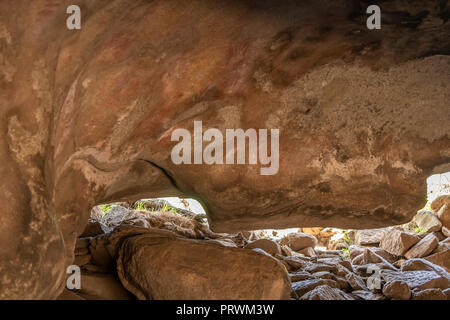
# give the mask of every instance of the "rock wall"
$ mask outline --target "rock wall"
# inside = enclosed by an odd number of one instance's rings
[[[184,195],[197,198],[205,204],[212,229],[218,231],[235,231],[245,229],[330,226],[358,228],[380,227],[409,221],[425,200],[425,179],[430,173],[447,170],[450,157],[450,93],[449,22],[445,23],[448,12],[435,1],[413,1],[405,8],[402,1],[383,1],[383,27],[377,31],[366,30],[365,1],[183,1],[179,0],[151,1],[100,0],[78,1],[82,12],[82,30],[67,30],[66,25],[66,8],[72,1],[60,0],[15,1],[13,8],[8,0],[2,0],[0,6],[0,172],[1,179],[0,198],[0,298],[55,298],[62,290],[65,266],[72,263],[76,236],[83,230],[93,204],[150,197]],[[171,134],[177,127],[192,130],[193,120],[202,120],[204,128],[280,128],[280,166],[275,176],[260,176],[258,166],[228,165],[174,165],[169,157],[172,147]]]

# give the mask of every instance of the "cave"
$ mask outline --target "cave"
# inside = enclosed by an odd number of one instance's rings
[[[354,0],[261,0],[152,0],[35,0],[0,1],[0,178],[0,299],[215,300],[449,300],[450,296],[450,44],[450,1]]]

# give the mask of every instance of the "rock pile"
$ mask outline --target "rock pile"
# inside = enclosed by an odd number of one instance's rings
[[[403,300],[450,299],[450,240],[448,228],[450,197],[444,196],[435,200],[432,205],[433,211],[420,211],[410,224],[388,228],[345,232],[345,241],[337,242],[330,240],[335,231],[321,228],[303,228],[278,240],[267,238],[260,232],[243,232],[236,234],[220,234],[212,232],[202,217],[171,207],[167,204],[146,203],[137,210],[135,206],[123,203],[109,206],[107,212],[98,207],[93,209],[92,219],[76,243],[74,264],[81,266],[81,290],[65,290],[59,299],[285,299],[316,300],[372,300],[399,299]],[[341,247],[338,251],[331,247]]]

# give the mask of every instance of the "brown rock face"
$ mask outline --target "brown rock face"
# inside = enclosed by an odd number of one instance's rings
[[[429,234],[421,240],[407,251],[404,255],[407,259],[418,258],[420,258],[429,255],[438,245],[439,241],[437,237],[433,234]]]
[[[380,243],[381,239],[386,231],[385,229],[370,229],[366,230],[358,230],[355,234],[355,243],[358,245],[377,245]]]
[[[450,90],[449,23],[442,22],[438,1],[414,1],[414,11],[428,10],[427,16],[410,25],[390,15],[381,30],[371,31],[366,28],[366,2],[341,0],[319,1],[287,1],[163,0],[131,2],[127,0],[81,0],[82,30],[67,30],[65,9],[73,2],[68,0],[17,0],[0,2],[0,181],[0,275],[0,298],[55,298],[62,292],[66,266],[72,263],[76,236],[82,232],[92,206],[99,203],[163,196],[192,196],[204,202],[211,227],[216,231],[236,231],[246,229],[335,226],[345,228],[377,228],[409,221],[425,199],[425,179],[431,173],[445,171],[450,161],[450,116],[448,109]],[[232,129],[279,129],[279,169],[275,175],[260,176],[260,165],[174,165],[170,156],[175,143],[170,134],[179,127],[192,131],[194,120],[203,121],[203,128]],[[401,1],[389,1],[382,9],[391,12],[408,11]]]
[[[391,254],[398,256],[403,256],[407,251],[410,248],[420,240],[418,236],[397,230],[388,230],[383,236],[380,243],[380,247],[385,250]]]
[[[439,211],[442,206],[446,204],[449,205],[450,205],[450,195],[440,195],[442,196],[438,196],[435,200],[432,201],[431,205],[431,209],[437,212],[438,211]]]
[[[227,247],[215,244],[174,237],[167,233],[156,232],[126,239],[120,250],[117,265],[119,276],[124,287],[140,299],[207,299],[288,299],[290,295],[290,281],[286,270],[280,262],[266,254],[250,250]]]
[[[433,254],[425,258],[428,262],[429,261],[446,269],[447,272],[450,272],[450,251],[448,248],[447,250]]]
[[[268,253],[274,256],[277,254],[281,254],[281,249],[279,244],[272,240],[266,239],[258,239],[246,245],[245,248],[250,249],[258,248],[263,250]]]
[[[415,223],[424,231],[433,232],[441,230],[442,226],[441,222],[435,213],[431,211],[420,210],[414,218]]]
[[[309,292],[303,295],[300,299],[301,300],[355,300],[353,297],[339,289],[331,287],[327,285],[320,285]]]
[[[282,240],[282,244],[286,244],[287,245],[294,251],[299,251],[306,248],[310,247],[314,248],[317,244],[317,239],[313,236],[309,234],[303,233],[291,233],[287,235]]]
[[[383,288],[383,293],[386,297],[394,299],[403,300],[408,300],[411,296],[411,291],[409,287],[406,282],[398,280],[397,280],[387,283]]]
[[[450,228],[450,204],[444,204],[439,210],[437,214],[439,219],[441,222],[444,228]]]

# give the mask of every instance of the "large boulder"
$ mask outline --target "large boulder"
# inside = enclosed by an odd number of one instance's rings
[[[247,249],[252,249],[257,248],[261,249],[265,251],[273,256],[276,256],[277,254],[281,254],[281,250],[280,245],[276,242],[272,240],[268,239],[259,239],[249,243],[244,247]]]
[[[446,204],[450,205],[450,194],[445,194],[439,196],[432,201],[430,205],[431,209],[436,212],[439,211],[442,206]]]
[[[413,271],[418,270],[433,271],[446,278],[450,280],[450,273],[441,266],[434,263],[426,259],[419,258],[416,258],[405,261],[402,265],[401,268],[402,271]]]
[[[437,213],[437,216],[443,226],[443,228],[450,228],[450,203],[448,203],[441,206],[441,207]]]
[[[84,299],[89,300],[130,300],[135,299],[131,293],[124,289],[119,280],[116,276],[111,274],[90,273],[86,273],[82,272],[81,275],[81,289],[77,290],[74,290],[74,293]]]
[[[292,283],[292,291],[296,293],[298,295],[297,296],[301,297],[314,289],[314,288],[325,285],[331,288],[337,288],[339,287],[338,283],[334,280],[328,279],[324,279],[316,278],[314,279],[310,279],[298,281]]]
[[[355,298],[341,290],[337,288],[331,287],[327,285],[321,285],[316,287],[312,290],[300,297],[300,300],[355,300]]]
[[[393,229],[386,232],[383,236],[380,242],[380,247],[390,253],[397,256],[403,256],[407,251],[411,247],[415,244],[421,240],[418,236],[408,233]]]
[[[303,249],[310,247],[314,248],[317,245],[318,241],[313,235],[304,233],[291,233],[287,235],[281,241],[283,245],[286,245],[290,247],[293,251],[300,251]]]
[[[431,232],[440,231],[442,227],[442,224],[434,211],[419,210],[413,220],[418,226],[421,229],[427,232]]]
[[[420,258],[428,255],[438,246],[439,240],[434,234],[430,233],[409,249],[404,255],[407,259],[418,258]]]
[[[447,300],[447,297],[445,293],[440,289],[434,288],[432,289],[418,290],[414,292],[413,291],[413,295],[412,300]]]
[[[380,271],[381,276],[387,285],[392,282],[396,281],[400,281],[406,283],[411,290],[416,289],[416,288],[421,290],[425,289],[436,288],[445,289],[450,286],[450,279],[446,276],[435,271],[426,271],[422,270],[412,271],[399,271],[387,270],[385,269]]]
[[[403,0],[383,1],[383,11],[399,12],[379,30],[367,30],[367,0],[284,1],[164,0],[143,1],[136,5],[130,0],[100,1],[80,1],[82,28],[69,31],[66,26],[66,11],[72,0],[17,1],[0,1],[0,167],[2,207],[0,229],[0,298],[56,298],[63,291],[66,267],[72,263],[76,238],[83,231],[92,207],[97,204],[159,196],[192,196],[204,202],[211,228],[217,232],[235,232],[252,229],[302,227],[378,228],[408,222],[426,197],[426,176],[448,170],[450,148],[448,106],[450,91],[449,23],[444,23],[438,0],[414,1],[414,11]],[[274,141],[272,162],[251,164],[177,164],[172,161],[172,150],[179,142],[171,138],[176,129],[185,129],[193,135],[194,120],[201,121],[203,129],[267,129]],[[427,16],[405,20],[401,17],[415,17],[415,11],[428,11]],[[271,165],[274,175],[261,175],[261,168]]]
[[[378,246],[384,234],[387,230],[383,228],[379,229],[372,229],[360,230],[356,231],[355,236],[355,243],[358,245],[363,245]]]
[[[438,265],[442,267],[448,272],[450,272],[450,251],[448,248],[447,250],[430,255],[424,258],[426,260],[434,264]]]
[[[290,281],[286,270],[279,261],[266,254],[250,250],[228,247],[202,241],[180,238],[169,233],[154,230],[148,233],[125,239],[120,249],[117,262],[117,268],[120,279],[124,287],[140,299],[288,299],[290,295]]]
[[[387,297],[392,299],[401,300],[409,300],[411,296],[411,290],[406,282],[399,280],[395,280],[387,283],[383,288],[383,294]]]

